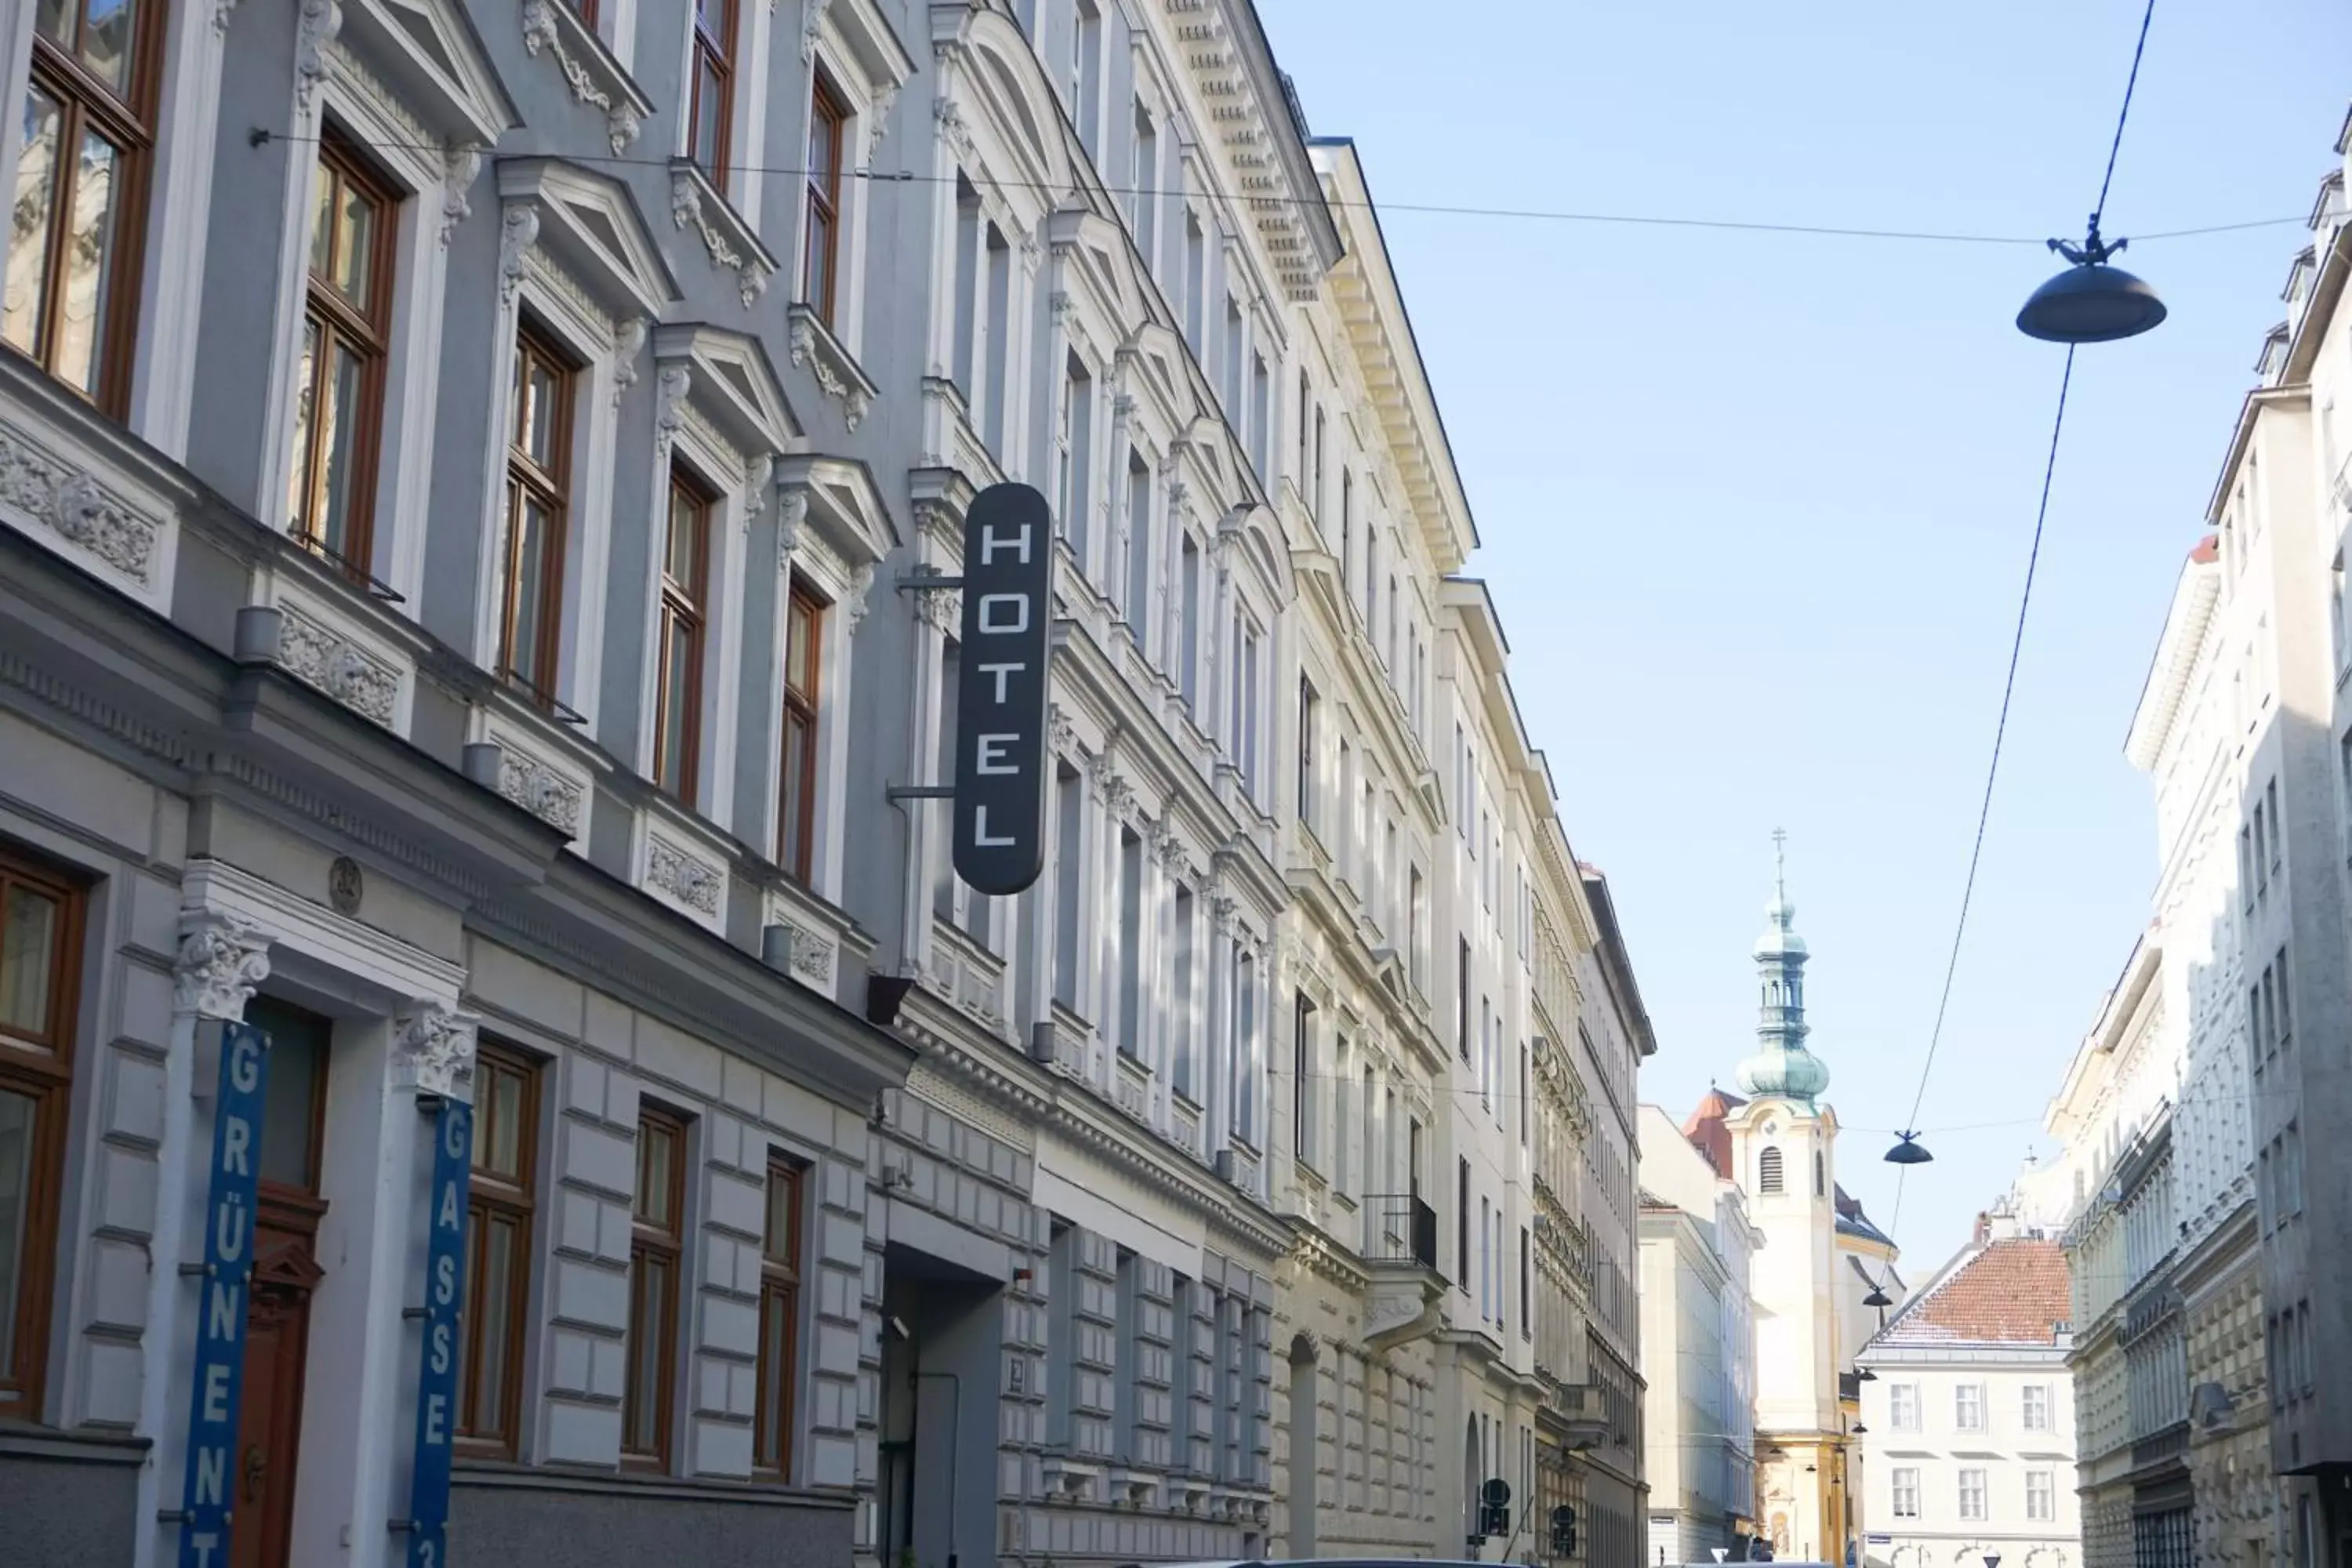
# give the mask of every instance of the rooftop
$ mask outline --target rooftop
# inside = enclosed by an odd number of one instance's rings
[[[1707,1161],[1719,1177],[1729,1179],[1733,1176],[1730,1137],[1725,1121],[1730,1111],[1747,1103],[1744,1099],[1711,1085],[1708,1094],[1703,1098],[1681,1128],[1682,1134]]]
[[[1987,1241],[1927,1291],[1909,1301],[1873,1342],[1885,1346],[1954,1345],[2053,1347],[2071,1313],[2068,1268],[2060,1243],[2037,1237]]]

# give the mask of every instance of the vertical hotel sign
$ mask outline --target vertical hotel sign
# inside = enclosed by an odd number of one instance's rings
[[[262,1031],[240,1022],[222,1025],[220,1067],[208,1192],[204,1213],[204,1251],[181,1522],[179,1568],[226,1568],[232,1516],[231,1476],[238,1436],[243,1364],[253,1266],[258,1146],[266,1096],[268,1040]]]
[[[472,1108],[452,1098],[441,1100],[436,1126],[426,1258],[424,1332],[416,1404],[416,1425],[409,1514],[407,1568],[446,1568],[446,1528],[449,1499],[463,1286],[467,1215],[469,1189]]]
[[[1053,531],[1049,503],[1031,486],[1005,482],[975,495],[965,516],[956,756],[953,790],[953,864],[958,876],[975,891],[992,896],[1016,895],[1034,884],[1043,868],[1046,799],[1046,711]]]

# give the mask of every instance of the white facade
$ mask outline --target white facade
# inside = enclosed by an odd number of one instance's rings
[[[2074,1568],[2081,1561],[2080,1515],[2074,1481],[2073,1394],[2061,1351],[2032,1358],[2000,1352],[1922,1352],[1918,1360],[1876,1348],[1869,1355],[1877,1379],[1863,1385],[1867,1461],[1862,1500],[1867,1562],[1888,1568],[1972,1568],[1990,1553],[2019,1568]]]
[[[1739,1185],[1722,1176],[1658,1107],[1644,1104],[1641,1119],[1643,1215],[1639,1291],[1645,1399],[1645,1472],[1649,1495],[1645,1562],[1704,1563],[1712,1548],[1735,1549],[1739,1523],[1751,1518],[1755,1502],[1753,1419],[1756,1392],[1756,1319],[1751,1289],[1753,1258],[1764,1237],[1751,1226]]]

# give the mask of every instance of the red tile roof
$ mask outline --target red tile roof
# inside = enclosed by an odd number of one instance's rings
[[[1966,1343],[2053,1346],[2057,1329],[2071,1314],[2068,1269],[2061,1245],[2053,1240],[2017,1238],[1989,1242],[1926,1294],[1909,1302],[1877,1339],[1888,1345]]]
[[[1711,1086],[1709,1092],[1698,1104],[1681,1128],[1682,1135],[1706,1157],[1719,1177],[1729,1179],[1732,1174],[1731,1142],[1725,1120],[1731,1110],[1746,1103],[1745,1100]]]

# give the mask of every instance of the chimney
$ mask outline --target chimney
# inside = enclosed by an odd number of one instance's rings
[[[1988,1244],[1991,1238],[1991,1226],[1990,1215],[1981,1211],[1977,1217],[1974,1230],[1973,1244],[1980,1247]]]

